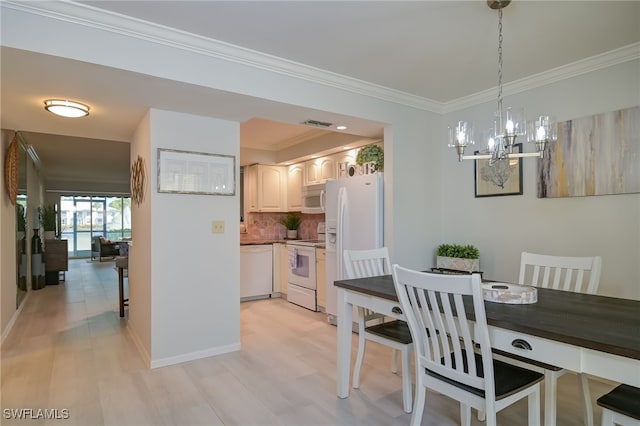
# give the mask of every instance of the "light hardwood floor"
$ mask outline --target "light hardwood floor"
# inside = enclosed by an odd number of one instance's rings
[[[71,260],[66,282],[31,293],[17,322],[1,348],[1,425],[53,424],[58,425],[401,425],[409,423],[410,415],[402,412],[401,378],[390,372],[390,349],[372,343],[368,345],[359,390],[352,390],[349,398],[343,400],[336,397],[336,328],[327,323],[324,316],[277,299],[246,302],[241,305],[241,351],[153,370],[146,369],[126,329],[126,319],[118,318],[117,295],[117,275],[112,262],[90,262],[84,259]],[[570,374],[559,379],[558,425],[577,426],[582,424],[576,377]],[[430,392],[422,425],[454,425],[459,423],[458,403]],[[68,410],[69,418],[65,420],[19,420],[6,418],[6,410],[20,408]],[[519,403],[497,415],[500,425],[526,424],[526,403]],[[591,381],[593,399],[610,390],[609,385]],[[356,341],[354,335],[352,353],[355,357]],[[595,406],[598,423],[601,411]],[[473,418],[473,425],[483,424]]]

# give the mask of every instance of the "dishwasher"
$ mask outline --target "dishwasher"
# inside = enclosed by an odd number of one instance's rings
[[[240,247],[240,295],[241,301],[262,298],[271,297],[273,289],[273,277],[272,270],[273,266],[272,255],[273,249],[271,244],[267,245],[246,245]]]

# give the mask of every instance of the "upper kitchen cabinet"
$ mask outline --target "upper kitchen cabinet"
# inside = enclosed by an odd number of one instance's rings
[[[288,167],[287,194],[287,211],[302,211],[302,190],[304,179],[304,168],[302,164],[295,164]]]
[[[288,168],[284,166],[277,166],[256,164],[247,167],[244,174],[245,206],[248,212],[283,212],[287,211]]]
[[[335,160],[331,157],[324,157],[307,161],[304,163],[305,171],[304,175],[305,181],[305,185],[311,185],[324,183],[327,179],[335,179],[337,171]]]

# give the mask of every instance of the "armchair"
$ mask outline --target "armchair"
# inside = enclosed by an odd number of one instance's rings
[[[91,261],[97,257],[101,262],[103,257],[114,257],[119,255],[119,248],[117,243],[114,243],[107,240],[102,236],[92,236],[91,253]]]

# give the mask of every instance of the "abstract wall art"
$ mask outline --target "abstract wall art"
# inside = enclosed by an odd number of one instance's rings
[[[604,195],[614,194],[640,193],[640,105],[629,108],[570,120],[558,123],[558,141],[549,146],[544,158],[538,161],[538,198],[547,198]]]

